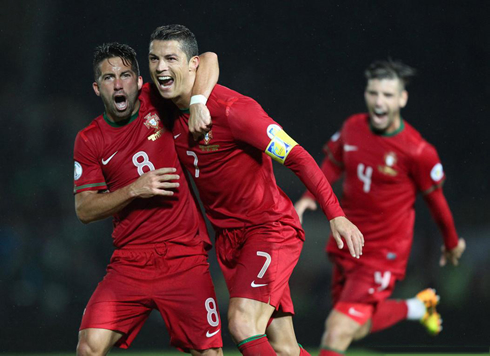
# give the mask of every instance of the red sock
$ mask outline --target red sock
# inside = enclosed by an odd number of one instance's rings
[[[248,338],[240,343],[238,345],[239,351],[245,356],[275,356],[276,353],[270,344],[265,334],[261,335],[258,335]]]
[[[328,349],[321,348],[319,356],[344,356],[345,353],[344,352],[336,351]]]
[[[375,332],[380,331],[393,325],[401,321],[406,319],[408,310],[405,300],[400,300],[388,299],[377,304],[372,317],[372,324],[370,332],[372,333]]]
[[[312,356],[300,345],[299,344],[300,348],[300,356]]]

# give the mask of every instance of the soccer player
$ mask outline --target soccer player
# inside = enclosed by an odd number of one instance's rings
[[[339,132],[335,133],[324,147],[325,157],[321,167],[329,182],[335,182],[344,173],[342,204],[347,214],[363,232],[366,242],[362,259],[356,260],[336,248],[333,239],[327,243],[327,252],[334,265],[332,291],[334,306],[326,321],[326,330],[322,338],[322,356],[342,355],[352,341],[391,326],[404,319],[420,320],[430,333],[437,334],[441,329],[441,319],[435,308],[439,298],[432,289],[423,290],[414,298],[403,301],[387,299],[392,293],[396,281],[404,278],[413,237],[414,207],[417,192],[421,192],[443,235],[444,242],[441,266],[448,260],[455,266],[465,249],[465,241],[457,236],[452,216],[442,190],[445,175],[435,148],[422,138],[416,130],[400,117],[400,111],[407,104],[408,94],[405,87],[414,73],[413,69],[403,63],[391,61],[374,61],[366,71],[367,85],[365,91],[365,97],[368,113],[354,115],[347,119]],[[316,209],[315,197],[308,192],[294,205],[301,219],[306,209]]]
[[[252,99],[222,86],[216,85],[207,102],[212,118],[212,129],[199,141],[195,141],[189,133],[187,107],[204,98],[190,95],[199,62],[197,42],[191,31],[180,24],[158,27],[150,37],[149,61],[151,77],[163,98],[172,100],[176,107],[176,116],[173,125],[173,135],[180,160],[189,171],[195,182],[208,217],[216,232],[216,253],[230,293],[228,316],[229,330],[241,353],[245,355],[296,355],[309,353],[298,346],[294,332],[292,318],[294,312],[288,282],[302,249],[304,233],[292,203],[276,184],[272,168],[271,157],[293,170],[315,194],[328,218],[339,249],[344,245],[341,236],[345,239],[352,259],[360,256],[363,242],[362,235],[356,227],[346,219],[330,186],[311,156],[300,146]]]
[[[83,224],[113,216],[113,243],[116,249],[107,268],[107,274],[97,287],[84,312],[79,332],[78,355],[106,355],[114,344],[121,348],[128,348],[153,309],[158,309],[168,327],[172,346],[196,355],[222,355],[221,325],[207,259],[210,242],[203,219],[198,210],[178,160],[171,133],[164,128],[165,113],[157,103],[162,101],[153,85],[143,84],[134,50],[125,44],[111,43],[96,47],[93,64],[95,79],[93,90],[104,102],[105,112],[77,134],[74,151],[74,186],[76,213]],[[194,89],[208,95],[217,80],[215,64],[207,62]]]

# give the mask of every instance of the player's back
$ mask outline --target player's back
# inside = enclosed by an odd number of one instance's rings
[[[199,215],[197,211],[176,153],[171,134],[162,124],[161,119],[165,114],[159,106],[149,85],[145,84],[139,95],[140,105],[139,111],[122,125],[113,123],[102,115],[97,118],[86,128],[77,135],[75,146],[75,166],[79,168],[79,174],[75,176],[74,192],[78,193],[87,190],[107,190],[113,192],[133,182],[146,172],[165,167],[175,167],[180,177],[180,186],[172,196],[135,199],[114,216],[114,229],[113,233],[114,245],[119,248],[138,248],[150,244],[158,244],[170,241],[176,241],[182,244],[195,244],[200,243],[196,237],[199,227]],[[208,240],[206,232],[201,230],[201,238]]]
[[[268,127],[279,127],[254,100],[217,84],[207,103],[212,117],[213,127],[203,140],[195,142],[189,134],[187,123],[188,113],[182,112],[174,124],[173,133],[176,140],[177,151],[182,162],[192,174],[209,218],[216,228],[234,228],[255,225],[273,221],[281,221],[301,229],[297,215],[290,200],[276,184],[271,159],[264,152],[271,139],[268,135]]]

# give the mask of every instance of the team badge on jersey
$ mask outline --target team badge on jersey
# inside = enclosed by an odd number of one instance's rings
[[[156,113],[148,113],[145,117],[144,125],[149,129],[154,129],[155,133],[149,136],[148,135],[148,140],[150,140],[154,141],[161,137],[163,129],[161,127],[161,123],[160,119]]]
[[[385,160],[385,164],[384,166],[378,165],[378,170],[382,173],[387,174],[385,175],[395,176],[397,175],[397,171],[393,168],[397,162],[397,158],[395,153],[394,152],[390,152],[385,155],[384,160]]]
[[[430,173],[430,175],[433,181],[437,182],[441,180],[443,178],[444,174],[443,168],[441,163],[437,163],[432,169]]]
[[[75,161],[74,164],[74,179],[75,181],[79,179],[81,176],[83,171],[82,168],[81,164],[79,162]]]
[[[203,140],[205,145],[208,145],[211,140],[212,138],[213,140],[213,134],[211,129],[209,132],[208,132],[204,135],[204,139]]]
[[[282,164],[284,164],[285,161],[292,148],[298,144],[277,125],[269,125],[267,130],[268,136],[270,132],[275,134],[272,138],[270,142],[265,151],[265,153],[275,160]],[[275,130],[279,127],[279,131]]]

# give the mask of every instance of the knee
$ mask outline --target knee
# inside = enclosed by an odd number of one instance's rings
[[[99,353],[97,353],[97,349],[95,348],[86,340],[80,339],[77,345],[76,354],[78,356],[90,356],[99,355]]]
[[[346,325],[340,322],[329,322],[327,319],[326,326],[325,339],[326,345],[330,345],[339,341],[344,342],[350,342],[354,337],[357,331],[358,330],[350,325]]]
[[[281,344],[271,342],[271,345],[278,356],[296,356],[300,354],[300,349],[298,344],[296,343],[279,343]]]
[[[231,335],[234,341],[238,343],[250,337],[259,334],[254,331],[253,322],[252,320],[249,320],[245,314],[236,313],[232,316],[230,316],[228,323],[228,328]]]

